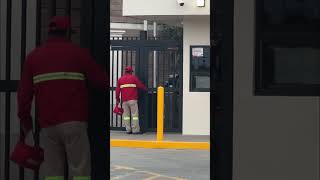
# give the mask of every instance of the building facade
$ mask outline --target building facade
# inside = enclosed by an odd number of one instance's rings
[[[191,74],[190,70],[193,68],[189,67],[191,63],[190,46],[210,46],[210,1],[205,1],[205,6],[198,7],[196,1],[190,0],[186,0],[183,6],[180,6],[175,0],[165,0],[161,1],[155,0],[137,0],[133,1],[127,0],[123,0],[123,16],[135,17],[149,20],[150,21],[156,21],[172,25],[183,27],[183,64],[182,62],[183,70],[183,97],[182,120],[182,134],[203,135],[210,135],[210,94],[209,89],[200,92],[191,90]],[[204,80],[204,86],[208,81]]]

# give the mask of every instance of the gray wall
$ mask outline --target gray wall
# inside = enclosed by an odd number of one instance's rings
[[[254,0],[235,0],[234,59],[234,160],[234,180],[319,180],[319,112],[320,106],[318,97],[269,97],[253,96],[254,36]]]

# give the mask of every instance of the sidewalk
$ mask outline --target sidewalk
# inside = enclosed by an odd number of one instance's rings
[[[208,135],[184,135],[177,133],[164,133],[164,141],[176,141],[195,142],[210,142],[210,136]],[[113,139],[117,139],[136,140],[145,140],[152,141],[156,140],[156,133],[154,132],[150,132],[139,135],[126,134],[126,132],[124,131],[110,131],[110,138]]]
[[[110,136],[111,139],[110,142],[111,147],[119,147],[136,148],[140,148],[163,149],[180,149],[203,150],[210,150],[210,136],[190,135],[185,135],[174,133],[165,133],[163,141],[156,141],[156,133],[147,133],[140,135],[127,134],[122,131],[111,131]]]

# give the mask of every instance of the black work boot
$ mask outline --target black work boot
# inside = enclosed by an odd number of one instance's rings
[[[126,132],[126,134],[132,134],[132,132]]]

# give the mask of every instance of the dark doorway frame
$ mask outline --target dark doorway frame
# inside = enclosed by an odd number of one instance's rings
[[[90,89],[89,112],[88,131],[91,148],[91,158],[92,166],[91,179],[107,179],[110,175],[110,133],[108,117],[109,113],[108,102],[110,94],[105,91],[94,88],[89,83]],[[93,56],[97,64],[101,66],[109,75],[109,64],[107,60],[110,56],[110,52],[107,50],[108,48],[110,36],[109,32],[110,30],[110,6],[109,1],[100,1],[82,0],[81,7],[81,46],[90,49]]]
[[[233,174],[233,94],[233,79],[234,67],[233,46],[234,6],[234,0],[211,0],[210,16],[211,18],[210,28],[211,60],[211,104],[213,108],[210,112],[211,117],[213,117],[213,121],[210,125],[211,133],[210,137],[211,143],[211,166],[210,168],[212,173],[211,178],[215,180],[232,180]]]

